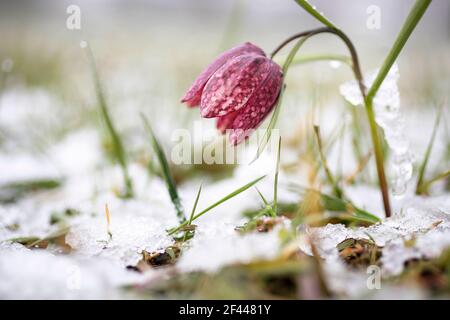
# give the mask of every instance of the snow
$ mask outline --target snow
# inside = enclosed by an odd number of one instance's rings
[[[238,264],[244,264],[260,260],[269,260],[277,257],[280,251],[280,240],[278,236],[279,228],[275,228],[269,232],[265,233],[255,233],[240,235],[235,229],[235,225],[224,223],[213,223],[205,227],[199,227],[194,238],[190,243],[191,247],[184,253],[177,264],[177,268],[183,272],[198,271],[203,271],[212,273],[219,271],[223,266]]]
[[[1,244],[0,249],[0,299],[116,299],[124,295],[120,293],[120,287],[142,281],[137,273],[128,271],[119,265],[103,259],[87,259],[74,256],[66,256],[56,255],[44,250],[30,250],[18,245],[9,245]]]
[[[2,153],[4,154],[0,154],[0,172],[3,172],[0,176],[0,184],[6,184],[21,181],[29,181],[43,179],[56,179],[60,178],[59,173],[52,164],[49,164],[48,161],[39,157],[34,157],[24,153],[8,154]]]
[[[101,162],[102,157],[100,139],[96,130],[90,129],[81,129],[65,136],[63,140],[50,149],[50,157],[57,168],[66,175],[70,176],[82,174],[91,171],[97,167]]]
[[[172,211],[165,208],[158,210],[155,206],[149,207],[147,203],[131,202],[127,202],[126,206],[120,203],[109,204],[109,208],[111,213],[111,219],[110,230],[112,234],[112,238],[110,240],[107,232],[106,219],[104,216],[96,217],[84,217],[78,221],[74,221],[70,231],[66,237],[66,243],[79,254],[91,257],[93,256],[104,257],[121,263],[123,267],[134,266],[142,259],[142,251],[152,252],[163,249],[172,244],[171,238],[167,236],[165,230],[176,225],[176,221],[172,218],[168,217],[169,214],[174,215]]]
[[[405,133],[405,120],[403,115],[400,111],[400,94],[398,88],[399,71],[398,67],[395,63],[389,71],[373,100],[375,119],[378,125],[383,129],[385,138],[392,152],[392,158],[391,162],[392,170],[392,191],[394,195],[401,196],[406,192],[407,184],[412,176],[414,158],[409,147],[409,141]],[[340,86],[340,91],[347,101],[356,106],[364,104],[357,82],[354,80]],[[365,81],[366,88],[370,88],[378,73],[378,70],[369,74]]]
[[[301,229],[299,246],[301,250],[308,254],[312,254],[308,239],[313,239],[320,255],[327,261],[335,261],[338,256],[337,244],[348,238],[374,240],[377,246],[383,247],[381,261],[382,265],[383,277],[398,275],[403,271],[404,263],[410,259],[417,258],[436,258],[446,249],[450,248],[450,197],[438,197],[434,199],[424,199],[420,197],[410,197],[403,202],[401,213],[400,213],[380,223],[368,227],[348,228],[341,224],[329,224],[323,227]],[[414,239],[413,245],[406,245],[405,241]]]

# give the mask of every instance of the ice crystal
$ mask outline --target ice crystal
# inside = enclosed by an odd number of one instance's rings
[[[237,232],[234,225],[225,223],[209,223],[208,226],[198,228],[198,232],[192,241],[191,246],[182,256],[177,266],[181,270],[185,272],[190,271],[198,271],[215,272],[228,265],[242,263],[247,263],[257,260],[266,260],[276,257],[279,252],[279,248],[280,244],[278,236],[278,227],[267,233],[254,233],[242,235]]]
[[[373,100],[374,110],[377,124],[383,129],[386,140],[392,153],[391,168],[392,166],[392,193],[397,196],[402,196],[406,191],[408,181],[411,179],[413,170],[413,157],[410,151],[409,142],[405,134],[405,121],[400,111],[400,96],[397,83],[399,78],[399,72],[398,67],[395,63],[390,70]],[[343,84],[340,88],[340,92],[348,102],[354,105],[363,105],[364,101],[359,90],[358,83],[354,80]],[[379,71],[370,74],[367,78],[365,83],[366,87],[370,87]]]
[[[110,239],[107,231],[106,220],[104,216],[90,217],[82,217],[79,222],[74,221],[70,231],[66,237],[66,242],[74,249],[76,253],[88,256],[97,256],[111,259],[119,262],[126,266],[135,266],[142,257],[142,251],[145,250],[151,252],[164,248],[172,244],[172,240],[167,235],[165,230],[177,224],[172,211],[167,212],[165,207],[158,208],[157,203],[151,207],[145,203],[134,201],[129,201],[125,203],[121,202],[110,203],[111,219],[110,229],[112,236]]]
[[[103,259],[89,259],[71,256],[58,256],[43,250],[32,251],[17,244],[8,245],[2,244],[0,248],[0,299],[111,299],[121,297],[118,289],[122,286],[139,281],[140,276],[136,273],[128,271],[119,265]]]
[[[390,276],[399,274],[403,269],[406,261],[416,258],[424,258],[429,259],[438,257],[445,249],[450,248],[450,205],[446,199],[433,199],[426,201],[420,198],[405,199],[401,213],[380,223],[367,227],[352,229],[340,224],[335,225],[331,224],[318,228],[304,228],[299,231],[300,249],[306,253],[311,255],[310,238],[314,241],[320,256],[327,261],[332,261],[338,257],[337,244],[348,238],[375,240],[376,244],[382,248],[382,260],[383,276]],[[406,245],[407,240],[413,240],[413,244]]]

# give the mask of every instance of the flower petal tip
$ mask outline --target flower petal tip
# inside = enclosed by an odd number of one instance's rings
[[[181,103],[185,103],[188,107],[192,108],[197,107],[200,105],[200,99],[196,100],[191,98],[192,99],[190,99],[185,96],[180,101]]]

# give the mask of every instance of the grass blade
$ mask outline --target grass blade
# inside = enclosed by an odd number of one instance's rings
[[[133,196],[133,188],[131,179],[128,172],[126,154],[120,137],[115,128],[112,120],[109,113],[108,108],[99,76],[96,65],[94,56],[90,47],[88,45],[87,50],[96,92],[97,99],[101,114],[111,139],[113,147],[113,152],[114,156],[121,167],[124,179],[125,187],[125,194],[122,196],[125,198],[129,198]]]
[[[298,65],[315,62],[326,61],[334,61],[342,63],[349,66],[349,67],[353,67],[352,66],[351,58],[347,56],[343,55],[335,54],[317,54],[315,55],[307,55],[299,57],[294,58],[292,62],[291,61],[292,65]],[[279,57],[281,58],[276,58],[275,60],[280,63],[286,61],[286,57]]]
[[[315,7],[311,5],[308,1],[304,0],[296,0],[296,1],[303,9],[309,13],[319,21],[328,27],[335,29],[337,29],[338,28],[321,13],[317,11]]]
[[[446,178],[450,176],[450,170],[449,170],[447,171],[446,171],[437,175],[428,181],[424,183],[423,184],[420,190],[421,194],[428,194],[429,190],[429,189],[431,186],[433,184],[438,181]]]
[[[273,209],[275,213],[276,215],[277,213],[277,208],[278,190],[278,186],[279,166],[280,162],[281,144],[281,137],[280,135],[279,139],[277,155],[276,168],[274,180],[274,192]]]
[[[259,195],[262,200],[265,207],[263,210],[267,211],[272,217],[276,217],[276,214],[274,210],[271,206],[267,201],[266,199],[257,187],[255,187],[255,188]]]
[[[162,173],[169,195],[174,206],[180,223],[187,223],[187,222],[181,202],[177,189],[176,185],[171,174],[168,162],[163,150],[155,135],[154,134],[149,122],[143,113],[141,117],[145,127],[150,137],[151,142],[153,150],[154,151],[159,162]]]
[[[1,185],[0,186],[0,204],[12,203],[18,200],[22,197],[29,193],[42,190],[50,190],[55,189],[61,186],[63,182],[62,180],[52,179],[36,179],[38,180],[21,181],[13,182]]]
[[[367,100],[370,101],[374,98],[381,85],[395,61],[415,28],[425,12],[432,0],[416,0],[416,1],[408,16],[403,25],[395,41],[384,61],[380,69],[367,94]]]
[[[317,141],[320,159],[321,159],[322,165],[326,174],[327,179],[332,187],[333,188],[333,192],[338,198],[342,199],[343,195],[342,191],[339,187],[332,174],[328,166],[323,150],[322,143],[320,135],[320,127],[316,125],[314,125],[314,131]]]
[[[19,243],[27,247],[27,248],[31,248],[38,245],[43,242],[47,241],[51,241],[65,235],[69,232],[70,227],[64,227],[63,229],[57,230],[42,238],[32,236],[28,237],[23,237],[13,238],[2,241],[2,242],[6,242]]]
[[[187,226],[191,226],[193,219],[197,206],[202,189],[202,184],[200,184],[198,192],[196,196],[192,210],[189,218]],[[186,230],[183,237],[183,242],[193,237],[195,233],[195,229],[191,229],[193,230]]]
[[[369,152],[364,156],[362,157],[357,166],[356,170],[345,179],[345,183],[349,184],[353,184],[358,175],[365,169],[368,163],[370,158],[371,158],[372,154],[373,153]]]
[[[343,200],[333,196],[320,193],[324,206],[327,210],[334,211],[343,211],[352,212],[356,217],[375,223],[382,221],[378,217],[356,206],[349,201]]]
[[[436,115],[436,117],[431,137],[426,150],[423,161],[422,162],[419,169],[418,180],[416,188],[416,194],[420,195],[421,191],[425,172],[435,139],[439,125],[441,117],[443,106],[444,105],[441,105]]]
[[[306,193],[308,192],[316,194],[320,196],[320,201],[323,208],[329,211],[340,212],[346,212],[352,214],[354,218],[364,221],[372,223],[377,223],[381,221],[378,217],[356,206],[348,200],[341,199],[337,197],[330,195],[325,194],[317,190],[309,188],[305,188],[298,185],[292,184],[291,186],[291,190],[302,193]],[[348,216],[348,220],[352,218],[352,216]]]
[[[188,224],[191,224],[193,220],[194,215],[196,210],[199,199],[202,189],[202,184],[201,184],[198,191],[191,213]]]
[[[221,199],[208,207],[199,213],[192,217],[191,222],[197,219],[219,205],[234,197],[248,189],[257,183],[261,180],[267,176],[264,175],[237,189]],[[183,227],[189,223],[186,221],[182,223],[177,227],[168,231],[170,236],[178,231]]]

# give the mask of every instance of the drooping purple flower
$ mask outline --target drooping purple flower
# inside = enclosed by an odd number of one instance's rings
[[[261,49],[249,43],[245,44],[229,50],[225,52],[203,71],[183,98],[181,102],[186,102],[189,107],[200,105],[200,111],[203,118],[217,118],[217,127],[221,133],[231,129],[230,138],[231,143],[235,145],[243,141],[252,129],[256,129],[272,110],[278,98],[282,82],[282,75],[281,68],[264,54]]]

